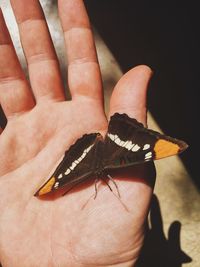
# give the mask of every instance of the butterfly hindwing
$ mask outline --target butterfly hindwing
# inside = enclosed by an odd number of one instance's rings
[[[177,154],[183,151],[188,146],[184,142],[159,133],[155,131],[146,128],[140,123],[136,120],[129,117],[125,114],[121,114],[115,113],[111,118],[109,123],[108,132],[106,136],[105,141],[104,162],[105,168],[118,168],[124,166],[129,166],[147,161],[154,160]]]
[[[93,162],[95,150],[95,146],[98,141],[97,137],[101,134],[94,133],[90,134],[85,134],[79,139],[66,151],[64,156],[60,163],[54,172],[44,185],[37,191],[35,195],[42,195],[55,190],[61,187],[68,185],[73,185],[80,182],[88,177],[92,174],[93,170],[92,162]]]

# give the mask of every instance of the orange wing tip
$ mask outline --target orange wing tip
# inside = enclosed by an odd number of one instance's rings
[[[56,180],[55,177],[50,178],[38,191],[37,191],[34,196],[40,196],[48,193],[52,191],[53,185],[54,185]]]
[[[188,146],[185,142],[176,140],[179,142],[175,143],[174,143],[170,141],[163,139],[159,139],[156,143],[154,148],[155,154],[155,158],[158,159],[175,155],[185,150]]]

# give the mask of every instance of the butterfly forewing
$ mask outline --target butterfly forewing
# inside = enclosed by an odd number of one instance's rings
[[[128,166],[152,160],[163,158],[169,156],[174,155],[181,152],[187,148],[187,144],[182,141],[167,136],[146,128],[140,123],[136,120],[129,117],[125,114],[115,114],[111,118],[108,129],[108,132],[105,139],[104,159],[104,163],[105,168],[118,168],[124,166]]]
[[[95,133],[91,134],[85,134],[72,145],[65,153],[64,157],[52,175],[44,185],[37,191],[35,195],[42,195],[48,193],[57,189],[61,187],[69,185],[72,186],[79,183],[83,180],[87,179],[92,173],[95,167],[94,157],[95,151],[96,146],[95,146],[99,139],[99,134]]]

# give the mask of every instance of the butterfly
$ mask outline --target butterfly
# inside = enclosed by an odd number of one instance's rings
[[[106,172],[108,177],[109,170],[119,168],[126,167],[175,155],[185,150],[188,146],[184,141],[176,139],[146,128],[134,118],[130,118],[127,114],[123,114],[115,113],[110,119],[107,133],[104,138],[100,133],[85,134],[79,139],[66,151],[64,156],[60,163],[55,170],[53,174],[39,189],[35,194],[35,196],[40,196],[56,190],[65,186],[73,186],[85,181],[91,177],[102,178]]]

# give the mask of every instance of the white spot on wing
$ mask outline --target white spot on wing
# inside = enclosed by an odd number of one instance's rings
[[[108,136],[113,142],[115,138],[113,134],[108,133]]]
[[[152,152],[149,152],[145,154],[145,159],[149,159],[152,158]]]
[[[108,133],[108,137],[113,141],[119,146],[124,147],[128,150],[132,150],[134,152],[138,151],[141,147],[139,145],[132,143],[133,142],[129,140],[125,141],[121,140],[118,135],[114,134],[116,135],[114,135],[110,133]],[[148,144],[146,144],[145,149],[148,149],[146,148]]]
[[[88,153],[90,151],[94,144],[90,146],[84,150],[84,153]]]
[[[56,182],[54,186],[55,189],[57,189],[59,185],[59,182]]]
[[[67,175],[72,171],[68,168],[65,173],[65,175]]]
[[[122,147],[126,147],[126,146],[129,141],[125,141],[123,145],[122,146]]]
[[[146,150],[150,148],[150,144],[145,144],[143,148],[143,150]]]
[[[123,147],[125,143],[124,141],[121,141],[120,144],[121,147]]]
[[[134,144],[130,141],[126,144],[126,146],[125,147],[129,150],[131,150]]]
[[[63,176],[61,173],[58,177],[58,179],[61,179]]]
[[[115,143],[121,146],[121,140],[117,137],[115,141]]]
[[[72,171],[76,166],[77,165],[74,161],[71,166],[69,167]]]
[[[136,144],[132,149],[133,152],[135,152],[139,150],[140,148],[140,146]]]
[[[83,151],[82,155],[72,163],[70,167],[66,170],[65,175],[68,175],[80,162],[84,159],[87,154],[91,149],[94,145],[93,143],[92,145],[91,145]]]

